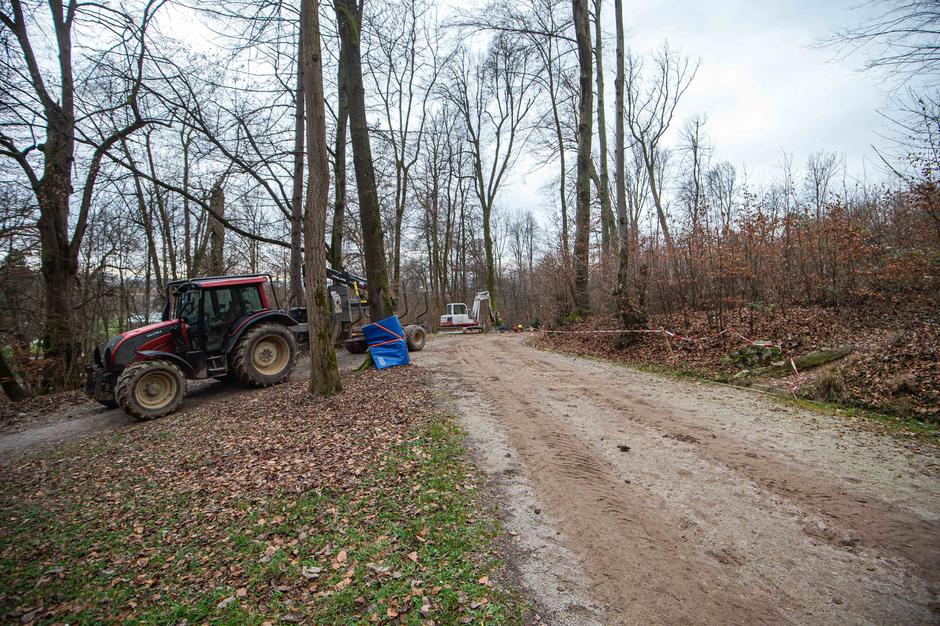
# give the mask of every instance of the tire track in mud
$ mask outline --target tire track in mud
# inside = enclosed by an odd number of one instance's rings
[[[794,462],[794,455],[766,449],[759,453],[753,451],[756,446],[745,437],[740,437],[732,430],[719,439],[714,429],[679,418],[674,408],[661,406],[659,411],[644,410],[642,417],[636,417],[635,403],[651,409],[651,403],[628,397],[596,381],[596,385],[583,387],[580,391],[631,418],[667,433],[680,433],[695,440],[696,453],[729,467],[765,489],[790,500],[805,510],[817,513],[827,518],[826,531],[819,531],[810,526],[810,533],[837,546],[858,545],[875,550],[887,557],[900,556],[917,565],[921,575],[935,585],[940,581],[940,545],[935,540],[940,534],[940,522],[936,519],[923,519],[882,499],[878,495],[859,489],[817,468],[809,471]],[[548,366],[549,356],[539,355],[534,357],[542,367]]]
[[[703,584],[688,587],[686,578],[693,568],[710,571],[706,579],[716,576],[720,566],[693,555],[683,555],[681,571],[676,572],[674,567],[644,568],[643,563],[657,563],[665,548],[670,553],[682,543],[677,527],[656,502],[635,496],[623,487],[625,479],[591,446],[585,443],[566,423],[567,416],[540,403],[520,398],[520,392],[499,378],[509,364],[506,358],[496,357],[482,362],[477,370],[489,383],[486,394],[494,406],[515,416],[508,431],[511,441],[532,470],[530,477],[546,506],[558,518],[563,534],[577,536],[579,546],[575,550],[589,566],[585,570],[594,574],[599,593],[607,599],[621,598],[631,603],[641,601],[641,595],[654,602],[653,610],[667,623],[693,623],[696,617],[684,608],[680,595],[698,609],[717,617],[729,610],[751,623],[778,621],[776,611],[753,602],[738,584],[711,589]],[[473,364],[461,348],[456,355],[460,364],[468,368]],[[539,362],[536,370],[550,371]]]
[[[622,623],[862,623],[935,621],[938,526],[940,511],[936,478],[907,478],[909,490],[893,490],[893,481],[861,474],[854,485],[840,479],[835,472],[859,469],[874,458],[862,448],[833,446],[825,441],[835,436],[823,426],[818,432],[750,397],[724,392],[715,394],[706,386],[663,379],[622,368],[535,350],[511,336],[437,338],[426,355],[439,372],[471,390],[504,433],[536,495],[591,582],[596,597],[609,605],[608,621]],[[896,457],[885,466],[906,476],[917,465]],[[914,503],[911,494],[930,485],[920,503]],[[832,458],[803,450],[824,449]],[[835,463],[834,473],[820,461]]]

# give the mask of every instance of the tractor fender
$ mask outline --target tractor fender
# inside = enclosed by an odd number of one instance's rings
[[[188,376],[192,374],[193,370],[192,365],[179,355],[167,352],[155,350],[144,350],[137,353],[140,356],[145,358],[137,360],[166,360],[172,362],[176,365]]]
[[[289,328],[298,325],[298,322],[290,316],[281,311],[265,311],[249,317],[236,327],[225,343],[223,352],[228,353],[233,349],[245,332],[256,326],[260,323],[270,323],[279,324]]]

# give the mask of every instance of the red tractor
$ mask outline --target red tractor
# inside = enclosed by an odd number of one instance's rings
[[[162,321],[129,331],[113,338],[101,349],[95,348],[93,365],[87,366],[86,393],[106,406],[123,408],[126,412],[140,419],[150,419],[163,416],[175,410],[185,395],[185,379],[234,378],[250,386],[263,387],[282,382],[287,379],[294,367],[298,350],[294,330],[298,322],[277,308],[276,297],[272,308],[265,285],[271,281],[267,275],[244,275],[240,276],[210,277],[171,282],[167,286]]]
[[[185,379],[234,379],[249,386],[265,387],[283,382],[289,377],[295,365],[299,343],[306,343],[308,335],[306,308],[292,308],[288,314],[279,309],[271,276],[255,274],[198,278],[167,283],[162,321],[129,331],[114,337],[102,348],[94,350],[94,364],[87,366],[85,390],[90,397],[111,408],[119,406],[131,415],[140,419],[153,419],[173,412],[185,396]],[[367,345],[355,329],[367,315],[368,303],[363,297],[366,281],[361,277],[327,268],[334,341],[355,353],[365,352]],[[420,325],[405,326],[408,348],[412,351],[422,350],[425,342],[425,331]]]

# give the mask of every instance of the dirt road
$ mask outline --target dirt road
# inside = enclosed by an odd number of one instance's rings
[[[475,452],[501,500],[520,578],[551,623],[691,624],[696,623],[934,623],[940,621],[940,467],[936,456],[911,452],[891,438],[849,429],[843,421],[794,409],[747,391],[655,376],[616,365],[540,351],[525,345],[519,335],[437,337],[418,360],[438,372],[441,387],[452,395]]]
[[[29,451],[45,446],[68,440],[91,436],[101,432],[134,427],[142,423],[118,409],[108,409],[92,400],[69,406],[64,406],[61,410],[26,416],[0,430],[0,463],[14,459]],[[203,380],[199,381],[187,381],[187,394],[178,411],[237,394],[249,394],[254,391],[236,383]],[[343,350],[336,353],[340,370],[353,369],[362,363],[362,356],[349,354]],[[307,377],[309,373],[309,357],[301,355],[291,376],[294,380]]]

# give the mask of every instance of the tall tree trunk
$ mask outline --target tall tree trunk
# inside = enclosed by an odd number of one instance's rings
[[[58,64],[58,94],[47,92],[27,31],[27,17],[19,0],[10,3],[14,18],[11,24],[4,8],[5,25],[18,41],[29,71],[29,78],[46,116],[46,138],[42,145],[43,163],[42,175],[38,178],[28,165],[24,165],[37,200],[40,215],[37,222],[40,244],[40,272],[43,279],[45,315],[42,341],[46,356],[62,360],[69,369],[77,353],[72,324],[72,291],[77,277],[77,249],[81,239],[80,228],[71,242],[69,234],[69,217],[72,173],[75,141],[75,91],[72,66],[71,11],[66,12],[61,2],[50,2]],[[6,44],[12,46],[12,36]]]
[[[190,202],[189,198],[190,192],[189,184],[190,174],[190,149],[192,140],[191,135],[186,135],[184,130],[181,134],[183,149],[183,187],[184,193],[183,197],[184,229],[183,237],[184,239],[184,250],[186,278],[191,278],[194,274],[194,255],[191,237],[194,236],[192,232]]]
[[[575,260],[575,307],[582,315],[590,312],[589,270],[590,202],[593,118],[592,49],[586,0],[572,0],[573,15],[578,52],[580,97],[578,127],[578,137],[575,242],[574,254]]]
[[[349,108],[349,122],[354,164],[356,175],[370,311],[373,322],[393,314],[394,306],[390,290],[384,241],[365,106],[360,44],[361,24],[361,13],[354,0],[334,0],[343,52],[346,64],[346,91]]]
[[[28,391],[17,379],[1,348],[0,350],[0,386],[7,397],[12,402],[19,402],[27,399],[31,396]]]
[[[566,192],[567,172],[565,156],[565,145],[561,120],[557,99],[557,94],[555,84],[555,70],[552,59],[551,50],[552,42],[549,40],[548,67],[549,97],[552,111],[554,132],[559,152],[559,194],[561,218],[561,251],[562,259],[567,274],[570,250],[569,246],[570,238],[569,232],[567,198]]]
[[[401,286],[401,249],[402,233],[404,217],[406,192],[407,186],[407,171],[397,173],[399,191],[396,195],[396,202],[393,229],[393,249],[392,254],[393,258],[392,269],[392,292],[395,298],[399,297]]]
[[[602,0],[595,0],[595,34],[596,82],[598,98],[597,103],[599,150],[599,171],[598,192],[601,208],[602,266],[606,270],[609,266],[611,253],[616,244],[614,236],[615,228],[614,217],[611,203],[609,178],[605,97],[605,92],[603,62],[603,42],[601,22]]]
[[[43,197],[39,204],[41,214],[38,221],[41,249],[41,273],[44,283],[45,324],[43,334],[43,342],[46,356],[62,359],[68,367],[74,356],[74,344],[72,338],[72,291],[75,281],[76,272],[70,261],[67,231],[68,211],[68,194],[51,189],[42,193]],[[47,187],[69,188],[71,184],[68,178],[60,181],[59,173],[51,173],[47,167]]]
[[[221,275],[225,273],[224,252],[224,246],[225,228],[222,222],[214,217],[215,215],[224,216],[225,206],[225,199],[223,187],[225,174],[214,183],[210,193],[210,206],[214,215],[210,215],[208,225],[209,233],[208,252],[206,256],[205,275]]]
[[[558,189],[560,204],[561,230],[561,239],[560,246],[564,280],[569,291],[573,294],[574,289],[571,276],[570,241],[570,233],[568,215],[568,206],[566,189],[567,181],[567,174],[566,153],[563,128],[561,123],[555,79],[555,69],[552,52],[553,44],[550,39],[547,43],[547,54],[549,97],[552,112],[553,124],[559,157],[559,178]]]
[[[615,8],[616,36],[615,118],[615,182],[616,208],[620,245],[618,257],[618,291],[622,303],[627,294],[627,283],[629,271],[629,224],[627,210],[625,170],[625,139],[624,110],[625,56],[622,0],[614,0]]]
[[[305,113],[304,61],[303,37],[300,33],[298,41],[298,52],[295,99],[293,173],[291,203],[291,240],[289,268],[289,303],[294,306],[300,306],[304,301],[303,274],[302,268],[303,258],[302,254],[303,238],[304,165],[305,129],[304,117]]]
[[[483,223],[484,237],[485,257],[487,280],[487,289],[490,295],[489,308],[491,320],[494,325],[498,325],[500,321],[496,300],[497,294],[497,289],[495,260],[493,252],[493,240],[491,226],[491,215],[492,205],[483,205]]]
[[[624,105],[625,59],[624,33],[622,0],[615,0],[616,44],[615,115],[615,173],[616,205],[619,239],[617,284],[618,308],[625,327],[629,329],[636,329],[645,323],[645,316],[632,302],[629,290],[629,260],[631,241],[630,219],[628,214],[626,192]]]
[[[338,93],[337,114],[337,122],[334,155],[335,198],[331,232],[330,264],[334,269],[343,270],[343,260],[342,253],[344,234],[344,222],[346,206],[347,180],[346,169],[347,129],[349,112],[345,73],[346,67],[344,50],[341,45],[338,57],[337,88]]]
[[[304,87],[307,115],[306,135],[308,150],[308,181],[304,223],[306,244],[304,253],[310,344],[311,370],[309,380],[310,393],[322,395],[334,395],[342,389],[337,367],[335,349],[332,342],[329,299],[324,268],[326,264],[325,240],[327,207],[329,199],[329,165],[326,141],[326,129],[319,24],[318,0],[301,0],[301,27],[304,73]]]

